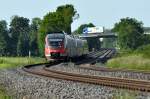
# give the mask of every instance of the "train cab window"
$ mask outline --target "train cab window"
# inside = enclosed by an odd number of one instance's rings
[[[52,47],[59,47],[63,46],[63,39],[49,39],[49,45]]]
[[[47,35],[48,45],[52,47],[53,48],[59,48],[64,46],[64,44],[65,34],[63,33],[52,33]]]

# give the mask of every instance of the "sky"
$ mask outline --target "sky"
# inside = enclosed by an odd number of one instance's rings
[[[73,4],[75,9],[76,9],[80,16],[79,18],[72,23],[72,31],[76,29],[82,24],[90,23],[91,21],[94,25],[98,26],[102,26],[106,28],[112,28],[116,22],[120,22],[118,21],[122,18],[128,17],[135,18],[140,21],[142,21],[145,27],[150,27],[150,0],[0,0],[0,20],[5,20],[8,22],[8,26],[9,24],[13,15],[16,15],[25,17],[30,19],[30,20],[35,17],[39,17],[41,18],[49,12],[51,12],[55,11],[58,6],[68,4]]]

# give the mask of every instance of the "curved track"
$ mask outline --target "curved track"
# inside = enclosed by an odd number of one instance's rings
[[[40,64],[30,65],[23,67],[23,70],[30,73],[38,75],[43,76],[54,78],[66,80],[76,81],[86,83],[97,84],[107,86],[118,88],[123,88],[133,90],[137,90],[150,92],[150,81],[143,80],[139,80],[123,78],[108,77],[100,76],[80,75],[82,74],[80,74],[67,72],[55,70],[53,70],[48,67],[53,66],[54,66],[60,63],[61,62],[53,62],[48,64]],[[112,56],[115,52],[115,50],[111,49],[102,49],[102,50],[97,52],[89,53],[85,59],[76,63],[77,64],[79,65],[84,64],[91,64],[95,62],[100,60],[101,61],[112,57]],[[97,71],[121,71],[116,69],[117,70],[102,68],[104,69],[100,68],[86,67],[79,66],[80,68],[96,70]],[[130,72],[132,72],[131,70]],[[141,73],[140,71],[139,73]]]
[[[89,66],[84,65],[80,65],[79,68],[91,70],[98,71],[112,72],[128,72],[137,73],[146,74],[150,75],[150,72],[146,71],[141,71],[143,70],[139,71],[141,70],[136,71],[138,70],[134,70],[120,69],[111,68],[103,67],[96,67],[90,65],[90,64],[86,64]]]
[[[112,77],[108,77],[94,76],[84,75],[72,73],[64,72],[62,71],[52,70],[48,67],[51,66],[58,64],[59,63],[54,63],[50,65],[41,64],[37,65],[32,65],[23,67],[23,70],[30,73],[42,76],[50,77],[59,79],[75,81],[87,83],[103,85],[117,88],[123,88],[133,90],[137,90],[150,92],[150,82],[148,81],[142,81],[130,79],[116,78]]]

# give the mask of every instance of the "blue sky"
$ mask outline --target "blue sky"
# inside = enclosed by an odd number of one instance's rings
[[[120,20],[120,18],[128,17],[132,17],[138,19],[138,20],[143,22],[145,27],[146,27],[150,26],[150,0],[1,0],[0,3],[0,20],[5,20],[9,23],[13,15],[17,15],[29,18],[30,19],[37,17],[43,18],[44,15],[50,11],[55,11],[56,8],[60,5],[69,4],[73,4],[75,8],[78,12],[80,14],[80,18],[74,21],[72,25],[72,30],[74,30],[79,26],[82,24],[91,22],[95,24],[97,26],[103,26],[106,28],[112,28],[114,24]]]

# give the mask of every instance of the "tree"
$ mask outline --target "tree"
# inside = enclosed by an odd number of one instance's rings
[[[63,5],[58,7],[56,11],[56,13],[60,13],[61,15],[64,19],[64,31],[69,34],[71,34],[71,25],[73,21],[73,19],[76,15],[77,16],[79,17],[79,13],[78,15],[76,10],[75,10],[73,5],[67,4],[68,5]]]
[[[83,33],[83,29],[87,27],[92,27],[96,26],[92,23],[88,23],[90,24],[83,24],[78,27],[79,28],[72,33],[77,34],[82,34]]]
[[[0,33],[0,56],[3,56],[5,52],[6,48],[6,40],[5,42],[3,35],[2,37]]]
[[[23,17],[15,16],[14,16],[10,24],[11,42],[12,40],[12,51],[13,55],[25,56],[28,55],[29,47],[29,19]]]
[[[7,46],[8,48],[8,41],[9,37],[8,34],[7,25],[6,21],[2,20],[0,22],[0,56],[5,55],[8,53]]]
[[[127,18],[129,17],[121,19],[121,21],[115,24],[114,29],[113,27],[113,31],[118,33],[118,42],[121,49],[129,49],[133,50],[144,44],[144,33],[143,26],[142,22],[140,22],[133,18]]]
[[[57,12],[50,12],[44,16],[43,20],[41,22],[39,31],[38,36],[38,42],[39,46],[38,44],[40,55],[42,55],[43,57],[44,53],[44,48],[45,36],[49,33],[60,32],[64,31],[69,34],[71,34],[71,23],[73,22],[73,18],[77,15],[77,13],[73,6],[74,5],[62,5],[64,6],[59,6],[56,11]]]
[[[27,56],[29,51],[29,39],[27,38],[25,38],[26,33],[24,32],[25,33],[21,33],[19,36],[18,42],[17,45],[17,55],[20,56]]]
[[[61,14],[54,12],[50,12],[44,16],[44,18],[41,23],[40,28],[40,32],[49,33],[57,32],[65,30],[64,29],[64,20],[62,16],[61,15]]]
[[[44,16],[44,18],[41,22],[39,31],[38,36],[38,42],[39,46],[38,44],[40,55],[43,56],[44,54],[44,47],[45,45],[44,44],[46,35],[49,33],[59,32],[64,30],[64,19],[61,14],[55,12],[52,12],[48,13],[48,14]]]
[[[41,19],[39,18],[34,18],[33,17],[32,22],[30,26],[30,35],[29,36],[30,40],[29,38],[30,42],[29,40],[30,50],[32,55],[37,56],[38,54],[38,40],[37,42],[38,37],[38,33],[41,22]]]

